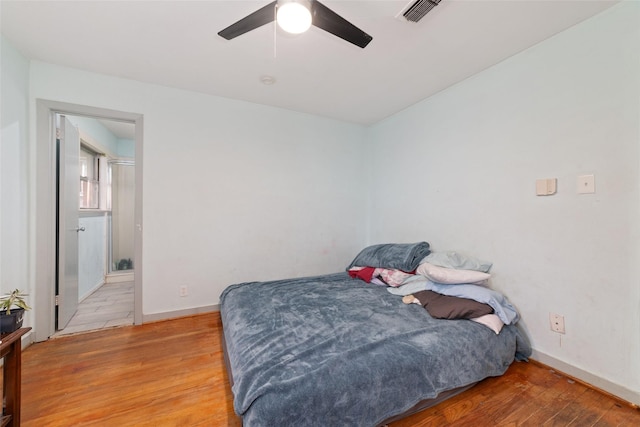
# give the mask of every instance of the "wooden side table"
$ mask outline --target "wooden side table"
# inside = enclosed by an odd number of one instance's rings
[[[21,382],[21,352],[22,348],[21,341],[21,337],[27,333],[32,328],[28,328],[21,328],[12,333],[0,336],[1,341],[0,346],[0,357],[4,359],[3,370],[3,393],[6,404],[3,410],[0,420],[0,427],[9,426],[19,427],[20,423]]]

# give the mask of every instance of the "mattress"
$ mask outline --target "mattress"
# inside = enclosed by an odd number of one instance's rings
[[[402,304],[402,298],[387,292],[384,287],[370,284],[352,278],[345,272],[330,275],[231,285],[221,294],[221,311],[235,410],[246,426],[376,426],[421,407],[432,400],[468,387],[487,377],[502,375],[515,359],[523,360],[530,355],[530,347],[516,326],[508,325],[498,334],[481,324],[468,320],[433,319],[419,304]]]

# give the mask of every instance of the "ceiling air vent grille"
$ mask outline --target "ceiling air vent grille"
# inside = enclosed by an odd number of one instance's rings
[[[414,4],[409,7],[403,14],[403,15],[408,21],[417,22],[421,20],[426,14],[439,4],[441,0],[417,0]]]

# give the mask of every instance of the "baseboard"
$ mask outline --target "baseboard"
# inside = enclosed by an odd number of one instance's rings
[[[640,405],[640,392],[632,390],[591,373],[575,367],[563,361],[538,351],[534,349],[531,358],[533,360],[546,365],[600,390],[613,395],[634,405]]]
[[[175,318],[208,313],[217,311],[221,310],[219,304],[207,306],[180,310],[168,312],[157,313],[149,314],[143,314],[143,323],[153,322],[157,321],[174,319]]]

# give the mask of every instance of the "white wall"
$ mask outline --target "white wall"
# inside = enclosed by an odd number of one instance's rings
[[[0,125],[1,129],[0,140],[0,289],[2,294],[18,288],[28,293],[32,292],[29,283],[29,242],[28,226],[29,222],[28,161],[28,129],[29,107],[28,97],[29,81],[29,63],[4,37],[0,36],[1,67],[0,94]],[[30,315],[26,316],[25,325],[30,325]]]
[[[31,97],[34,115],[36,98],[144,114],[143,312],[147,315],[218,304],[221,291],[230,283],[342,271],[365,241],[365,226],[361,220],[365,202],[364,161],[364,129],[358,126],[279,109],[99,75],[32,61],[31,70]],[[179,297],[179,285],[188,285],[189,297]]]
[[[640,404],[640,287],[638,279],[640,172],[639,168],[640,118],[640,3],[627,1],[418,104],[369,129],[374,155],[371,169],[370,242],[429,240],[435,250],[459,250],[494,262],[492,286],[503,291],[519,309],[538,357]],[[558,194],[548,197],[535,197],[536,178],[558,178]],[[583,174],[595,174],[597,193],[585,195],[576,194],[576,178]],[[565,315],[566,336],[549,331],[549,312]]]

